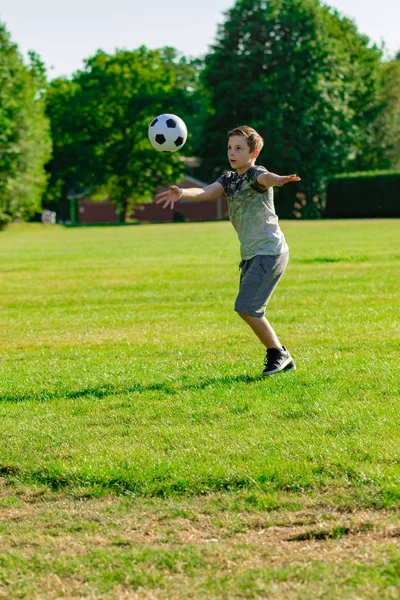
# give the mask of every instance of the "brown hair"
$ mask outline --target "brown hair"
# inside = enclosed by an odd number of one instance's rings
[[[249,147],[251,153],[258,149],[260,152],[264,145],[264,141],[260,134],[258,134],[256,130],[248,126],[240,126],[228,132],[228,139],[232,136],[241,136],[245,138]]]

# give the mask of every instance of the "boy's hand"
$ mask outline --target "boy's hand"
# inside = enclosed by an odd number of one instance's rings
[[[157,201],[154,203],[159,204],[165,202],[163,206],[164,209],[169,206],[173,210],[175,204],[182,196],[182,189],[175,185],[171,185],[168,189],[156,195],[155,200]]]
[[[291,174],[293,175],[282,176],[278,176],[278,181],[274,184],[279,187],[280,187],[288,183],[293,182],[302,181],[300,180],[302,179],[295,174]]]

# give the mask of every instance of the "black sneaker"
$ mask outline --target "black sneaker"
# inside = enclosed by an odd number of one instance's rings
[[[267,349],[266,357],[265,362],[265,367],[263,371],[263,375],[266,376],[274,374],[283,371],[295,370],[296,368],[295,364],[288,350],[283,346],[281,351],[275,348],[271,348]]]

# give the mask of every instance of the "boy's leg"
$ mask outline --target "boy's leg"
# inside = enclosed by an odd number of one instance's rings
[[[267,352],[263,375],[270,375],[285,370],[292,370],[296,368],[293,360],[287,349],[282,346],[273,328],[265,317],[265,309],[274,290],[285,269],[288,258],[288,254],[275,256],[257,256],[243,263],[239,291],[235,304],[235,310],[238,314],[251,328],[266,348]]]
[[[266,348],[275,348],[281,350],[282,347],[276,334],[272,327],[268,321],[265,317],[253,317],[240,312],[237,314],[249,325],[260,340]]]
[[[265,317],[257,318],[238,312],[239,316],[247,323],[248,323],[254,332],[267,349],[263,374],[265,376],[271,375],[282,371],[295,370],[296,366],[288,350],[280,344],[279,340],[270,324]]]

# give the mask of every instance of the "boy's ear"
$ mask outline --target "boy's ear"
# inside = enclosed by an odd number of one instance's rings
[[[254,150],[253,154],[253,158],[257,158],[259,155],[261,151],[259,150]]]

